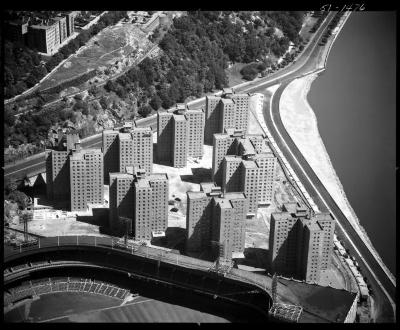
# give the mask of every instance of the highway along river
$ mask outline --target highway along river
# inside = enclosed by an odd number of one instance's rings
[[[326,71],[314,81],[308,95],[308,100],[317,117],[319,131],[348,199],[358,218],[384,262],[394,275],[396,272],[396,208],[395,204],[396,190],[396,94],[396,19],[395,12],[357,12],[351,14],[336,40],[329,55]]]

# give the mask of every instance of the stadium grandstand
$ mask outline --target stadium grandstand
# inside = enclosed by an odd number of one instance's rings
[[[25,299],[30,299],[36,296],[47,294],[62,292],[78,292],[109,296],[123,301],[129,294],[129,290],[123,289],[113,284],[102,281],[88,279],[86,278],[60,277],[32,280],[22,282],[20,286],[4,291],[4,307],[9,306]]]

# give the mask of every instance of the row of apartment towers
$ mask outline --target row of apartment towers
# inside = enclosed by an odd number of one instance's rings
[[[243,253],[245,236],[245,220],[247,216],[254,216],[259,205],[270,203],[273,198],[277,159],[269,147],[264,136],[259,134],[247,134],[250,97],[261,95],[236,94],[230,89],[224,89],[221,97],[211,96],[206,97],[206,109],[190,110],[183,104],[178,104],[175,109],[157,114],[157,140],[156,157],[158,162],[176,167],[186,167],[188,157],[199,158],[203,157],[203,143],[213,145],[212,174],[212,182],[202,183],[199,192],[187,192],[187,238],[186,247],[188,251],[198,251],[217,243],[219,247],[223,247],[221,254],[229,259],[233,253]],[[86,210],[89,204],[104,204],[104,184],[109,184],[109,225],[114,229],[124,227],[137,239],[151,239],[152,233],[165,230],[168,226],[168,200],[169,192],[168,177],[166,173],[153,173],[153,133],[150,127],[138,127],[136,122],[127,122],[123,128],[103,131],[103,149],[81,149],[78,134],[71,132],[64,137],[60,135],[58,148],[46,151],[46,177],[48,197],[55,201],[68,201],[70,211]],[[278,271],[283,268],[283,263],[272,263]]]

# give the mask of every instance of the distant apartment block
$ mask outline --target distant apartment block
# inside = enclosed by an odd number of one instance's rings
[[[186,250],[190,252],[200,252],[217,244],[222,245],[225,249],[225,256],[230,256],[234,253],[243,253],[245,244],[245,222],[248,206],[248,201],[244,193],[239,192],[231,193],[223,193],[220,187],[218,187],[213,183],[200,183],[200,191],[191,191],[187,192],[187,210],[186,225],[187,231]]]
[[[213,135],[217,133],[223,133],[228,129],[234,129],[241,130],[246,133],[248,128],[249,112],[249,102],[250,94],[235,94],[231,88],[224,88],[221,97],[213,96],[206,96],[206,106],[205,121],[204,140],[206,144],[213,144]]]
[[[127,166],[138,166],[143,169],[149,174],[152,172],[153,162],[153,134],[150,127],[137,127],[136,122],[127,122],[124,127],[118,130],[105,130],[102,132],[104,161],[104,180],[106,184],[109,183],[109,178],[108,174],[111,172],[124,172]]]
[[[130,219],[131,235],[140,240],[148,240],[152,238],[152,233],[156,231],[165,231],[168,225],[168,176],[164,173],[156,173],[148,174],[143,170],[138,167],[128,166],[125,173],[110,173],[110,188],[109,192],[110,206],[109,221],[111,228],[117,229],[124,225],[121,220]]]
[[[47,55],[52,55],[56,53],[63,42],[74,33],[74,19],[78,12],[59,12],[51,15],[38,12],[19,12],[18,17],[20,18],[5,22],[5,35],[7,39],[24,43],[29,47]]]
[[[4,33],[7,38],[8,39],[15,42],[26,43],[27,34],[28,30],[28,26],[29,24],[27,20],[23,19],[19,19],[12,21],[4,22]]]
[[[157,157],[158,161],[166,163],[174,167],[186,167],[188,157],[199,158],[203,157],[204,112],[201,110],[188,110],[184,104],[177,104],[176,108],[174,112],[159,112],[157,115]]]
[[[86,210],[89,204],[103,204],[104,189],[103,184],[103,155],[100,149],[81,149],[78,134],[75,130],[64,136],[59,136],[59,145],[53,150],[46,150],[46,181],[47,197],[51,200],[57,203],[63,203],[67,202],[68,206],[71,211],[79,211]]]
[[[58,21],[59,26],[59,30],[60,44],[65,40],[66,40],[68,36],[67,31],[67,26],[66,17],[64,16],[58,16],[53,18],[53,20],[57,23]]]
[[[335,221],[330,213],[323,213],[317,214],[313,217],[310,217],[306,208],[301,206],[297,203],[287,203],[283,205],[282,212],[271,214],[270,233],[269,240],[270,262],[272,272],[296,278],[302,279],[308,282],[319,282],[321,270],[329,269],[333,244],[333,238],[335,226]]]
[[[244,192],[249,201],[249,213],[253,214],[257,211],[258,205],[270,204],[273,198],[274,190],[274,182],[276,175],[276,163],[277,159],[265,141],[262,135],[243,134],[241,130],[228,129],[228,132],[221,134],[214,134],[212,169],[212,176],[215,183],[221,185],[224,192]]]
[[[69,37],[73,34],[75,30],[75,26],[74,21],[75,23],[75,17],[80,13],[77,11],[72,11],[70,12],[64,12],[63,15],[65,16],[66,20],[67,36]]]
[[[46,53],[46,54],[50,55],[54,54],[58,47],[60,43],[59,30],[59,24],[53,24],[51,25],[33,25],[28,27],[28,46],[42,53]]]

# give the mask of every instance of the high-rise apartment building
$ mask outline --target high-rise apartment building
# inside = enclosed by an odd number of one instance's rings
[[[255,213],[259,204],[268,204],[272,201],[274,190],[274,182],[276,174],[276,158],[265,141],[263,135],[245,135],[242,131],[229,129],[227,133],[221,134],[214,134],[212,171],[213,179],[216,183],[221,185],[224,192],[244,192],[249,200],[249,213]]]
[[[110,209],[109,222],[111,227],[115,229],[122,227],[121,218],[132,220],[132,234],[137,239],[142,239],[147,240],[152,238],[152,233],[158,231],[165,231],[168,225],[168,178],[167,174],[161,173],[148,174],[143,170],[138,167],[134,167],[128,166],[125,173],[110,173]]]
[[[269,245],[271,270],[277,273],[306,280],[308,282],[318,282],[320,279],[320,272],[329,267],[333,244],[333,234],[335,226],[335,221],[330,213],[321,213],[310,218],[307,209],[301,206],[297,203],[287,203],[283,205],[282,212],[271,214]]]
[[[103,155],[100,149],[81,149],[78,145],[75,150],[72,150],[69,160],[70,174],[70,207],[71,211],[87,210],[88,204],[103,204],[104,193],[103,176]]]
[[[104,130],[102,134],[103,140],[104,168],[104,179],[105,183],[108,183],[109,176],[107,175],[111,172],[124,172],[127,166],[139,166],[149,174],[152,172],[153,160],[153,134],[150,127],[137,127],[135,123],[127,122],[124,127],[118,130]]]
[[[118,172],[114,173],[109,173],[109,226],[114,230],[120,229],[122,227],[122,223],[121,218],[129,218],[133,223],[134,213],[134,194],[133,183],[135,176],[131,173],[121,173]]]
[[[178,114],[173,114],[172,117],[173,126],[172,135],[172,167],[185,167],[187,162],[188,152],[188,120],[186,116]]]
[[[195,158],[202,158],[203,154],[204,129],[204,111],[201,109],[197,109],[195,110],[188,110],[184,112],[188,120],[188,156]]]
[[[56,202],[64,202],[70,200],[70,174],[69,161],[68,161],[71,150],[75,149],[75,144],[79,142],[79,134],[75,131],[70,131],[65,135],[59,132],[58,146],[53,150],[46,150],[45,154],[46,172],[46,182],[47,198]]]
[[[249,102],[250,94],[235,94],[231,88],[224,88],[221,97],[211,96],[206,96],[206,108],[205,119],[204,140],[206,144],[213,144],[213,135],[217,133],[223,133],[229,129],[242,130],[245,134],[248,128],[249,112]]]
[[[159,112],[157,115],[157,123],[158,129],[157,134],[157,155],[158,161],[166,163],[176,167],[185,167],[187,162],[187,157],[201,158],[203,154],[204,114],[203,110],[188,110],[184,104],[178,104],[174,112]]]
[[[245,194],[240,192],[232,193],[223,193],[220,187],[216,187],[214,183],[201,183],[201,191],[195,192],[191,191],[187,192],[187,198],[188,202],[187,209],[187,236],[186,247],[187,251],[198,252],[212,246],[216,243],[224,246],[230,254],[235,252],[239,253],[243,253],[244,249],[245,233],[245,222],[248,206],[248,202]]]
[[[59,130],[58,146],[53,150],[46,150],[46,183],[47,197],[54,202],[59,203],[63,202],[68,203],[70,211],[79,211],[86,210],[89,204],[103,204],[104,189],[103,184],[103,155],[100,149],[82,149],[80,145],[79,136],[76,131],[71,131],[64,135]]]
[[[109,181],[109,173],[113,172],[114,173],[119,172],[119,130],[102,130],[102,149],[104,160],[104,184],[111,184]]]
[[[215,198],[215,214],[213,221],[212,240],[223,244],[227,247],[231,248],[232,253],[243,253],[245,246],[245,222],[248,206],[248,200],[243,192],[234,192],[232,193],[225,193],[220,197]]]

